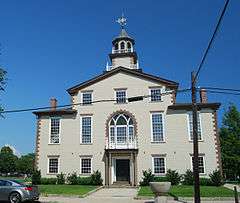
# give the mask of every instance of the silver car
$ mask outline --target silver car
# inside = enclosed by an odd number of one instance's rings
[[[27,185],[18,182],[13,180],[1,180],[0,178],[0,201],[8,201],[12,203],[18,203],[29,200],[31,201],[38,200],[40,195],[37,186]]]

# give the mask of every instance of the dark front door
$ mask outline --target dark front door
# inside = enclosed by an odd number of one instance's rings
[[[125,159],[117,159],[116,162],[116,181],[126,181],[130,182],[130,167],[129,160]]]

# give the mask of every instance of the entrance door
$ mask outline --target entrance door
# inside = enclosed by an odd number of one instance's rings
[[[116,181],[126,181],[130,182],[130,161],[127,159],[116,159]]]

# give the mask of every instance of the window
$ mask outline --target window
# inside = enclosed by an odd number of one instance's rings
[[[120,43],[120,47],[123,51],[125,48],[125,43],[123,42]]]
[[[131,51],[131,43],[129,42],[127,42],[127,45],[128,51]]]
[[[165,157],[153,157],[153,172],[156,176],[157,175],[165,174],[166,170],[165,163]]]
[[[131,118],[126,114],[116,114],[110,121],[109,131],[110,139],[109,139],[111,143],[118,144],[126,144],[133,143],[134,141],[134,127],[132,118]]]
[[[83,105],[92,104],[92,92],[86,92],[82,93],[82,103]]]
[[[118,44],[117,42],[114,46],[114,49],[117,50],[118,50]]]
[[[50,121],[51,123],[50,138],[50,144],[59,144],[60,142],[60,135],[59,137],[60,131],[60,118],[52,117]]]
[[[154,102],[161,101],[161,89],[159,88],[153,88],[155,89],[150,89],[151,101]]]
[[[199,156],[198,158],[199,164],[199,172],[200,174],[204,174],[205,173],[205,169],[204,158],[203,156]],[[192,166],[192,171],[193,169],[193,156],[191,156],[191,158],[192,164],[191,162]]]
[[[161,113],[152,113],[151,115],[152,135],[152,142],[160,142],[164,141],[164,135],[163,118],[163,114]]]
[[[189,128],[189,137],[190,141],[193,141],[193,117],[192,112],[189,112],[188,114],[188,118],[189,126],[188,124]],[[198,123],[197,121],[198,129],[198,139],[201,140],[202,140],[201,125],[200,117],[200,113],[198,111],[197,117]]]
[[[126,90],[116,90],[116,103],[126,103]]]
[[[81,143],[86,144],[88,144],[92,142],[92,138],[91,140],[92,134],[92,117],[88,116],[84,117],[82,117],[81,120],[82,121],[81,124]]]
[[[90,158],[81,158],[81,174],[91,174],[92,172],[92,162],[91,164],[92,159]]]
[[[48,163],[49,163],[48,168],[48,172],[54,174],[58,173],[59,171],[59,158],[49,158]]]

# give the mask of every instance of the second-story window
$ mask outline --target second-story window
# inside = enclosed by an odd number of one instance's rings
[[[193,141],[193,117],[192,112],[189,112],[188,115],[188,120],[189,124],[188,122],[189,130],[189,140],[192,141]],[[198,139],[201,140],[202,140],[201,124],[200,118],[200,114],[198,111],[197,115],[197,119],[198,131]]]
[[[87,105],[92,104],[92,92],[83,92],[82,95],[82,103],[83,105]]]
[[[53,116],[50,120],[51,124],[50,135],[50,144],[59,144],[60,142],[60,118],[54,117]]]
[[[92,117],[90,116],[85,116],[81,118],[81,143],[84,144],[90,144],[92,141]]]
[[[161,101],[161,88],[153,88],[151,89],[150,90],[150,98],[152,102],[156,102]]]
[[[116,103],[126,103],[126,90],[116,90],[115,95],[116,93]]]
[[[152,134],[151,138],[152,142],[163,142],[164,140],[164,132],[163,117],[163,113],[152,113],[151,116],[151,120]]]

